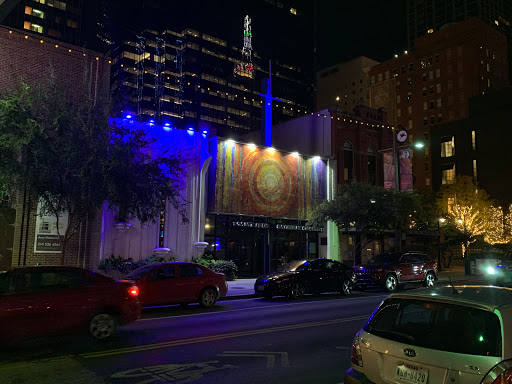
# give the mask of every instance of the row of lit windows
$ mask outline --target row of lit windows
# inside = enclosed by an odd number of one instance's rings
[[[66,3],[60,1],[54,0],[33,0],[36,2],[42,4],[46,4],[47,2],[47,5],[55,8],[60,9],[65,11],[66,9]]]

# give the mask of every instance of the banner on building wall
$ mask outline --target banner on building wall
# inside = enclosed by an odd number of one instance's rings
[[[399,175],[400,191],[413,191],[412,162],[410,149],[407,148],[398,150],[399,162]],[[383,153],[384,175],[384,187],[390,189],[395,189],[395,168],[393,160],[393,151]]]
[[[390,151],[388,152],[384,152],[383,155],[384,178],[384,187],[388,189],[393,189],[395,186],[395,167],[393,161],[393,153],[394,152]]]
[[[399,174],[400,180],[400,191],[412,191],[413,187],[412,166],[411,153],[410,149],[401,149],[399,152],[399,164],[400,176]]]
[[[67,212],[60,215],[59,218],[59,227],[57,231],[57,219],[55,216],[45,215],[41,215],[41,202],[39,202],[37,210],[35,234],[34,251],[36,253],[60,253],[61,248],[61,244],[59,236],[59,233],[64,234],[67,228],[68,220],[68,216]]]
[[[325,162],[318,158],[308,158],[288,153],[283,153],[265,148],[227,142],[219,142],[217,149],[215,168],[215,185],[210,185],[210,195],[215,199],[210,207],[210,211],[227,213],[308,219],[311,213],[326,197],[326,173],[327,167]]]

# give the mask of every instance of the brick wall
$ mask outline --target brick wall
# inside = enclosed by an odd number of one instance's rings
[[[29,84],[35,84],[45,77],[53,74],[68,87],[73,91],[74,101],[78,103],[88,87],[93,95],[99,96],[109,94],[109,84],[110,60],[107,55],[98,53],[94,51],[63,43],[44,37],[18,30],[0,27],[0,92],[8,91],[22,79]],[[20,191],[16,200],[16,212],[11,266],[26,265],[49,265],[60,264],[60,253],[35,253],[34,249],[37,201],[31,200]],[[68,244],[65,265],[84,266],[88,268],[96,268],[99,258],[98,252],[101,228],[101,214],[95,214],[90,217],[88,223],[84,223],[78,233]],[[84,83],[85,73],[91,74],[89,83]]]

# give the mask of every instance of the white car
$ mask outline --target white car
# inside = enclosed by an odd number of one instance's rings
[[[407,383],[422,384],[499,384],[512,383],[512,289],[508,288],[489,286],[465,285],[467,286],[445,286],[393,294],[387,297],[372,314],[363,328],[356,334],[352,347],[351,367],[345,372],[344,384],[403,384]]]

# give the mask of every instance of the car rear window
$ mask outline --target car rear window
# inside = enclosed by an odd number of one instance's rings
[[[411,345],[450,352],[487,356],[501,356],[501,332],[500,321],[494,313],[484,310],[465,306],[425,300],[391,298],[386,300],[372,316],[363,329],[367,332],[391,340]]]

